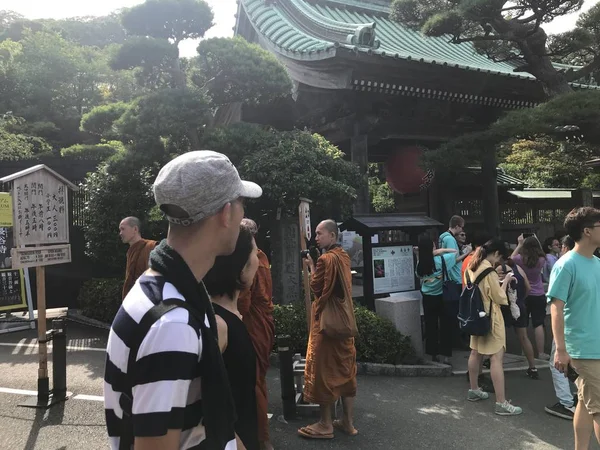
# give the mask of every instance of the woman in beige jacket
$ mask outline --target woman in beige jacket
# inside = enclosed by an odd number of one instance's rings
[[[511,282],[515,279],[510,271],[505,277],[501,284],[497,272],[492,271],[480,281],[478,287],[480,291],[486,313],[491,316],[491,328],[488,334],[484,336],[471,336],[470,342],[471,352],[468,364],[471,387],[468,392],[468,401],[476,401],[488,399],[490,395],[478,386],[478,375],[483,355],[489,355],[491,362],[491,375],[496,397],[495,413],[499,415],[517,415],[522,413],[522,409],[511,404],[505,397],[505,388],[503,366],[503,360],[506,344],[505,327],[500,305],[509,305],[506,291]],[[477,249],[470,262],[466,273],[470,281],[474,281],[485,269],[491,268],[509,257],[508,245],[503,241],[498,239],[493,239]]]

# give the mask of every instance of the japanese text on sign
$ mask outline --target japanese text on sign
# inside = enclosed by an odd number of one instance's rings
[[[0,192],[0,227],[11,227],[13,224],[13,216],[12,199],[9,193]]]
[[[377,247],[372,249],[373,265],[374,293],[378,294],[409,291],[415,289],[414,265],[414,256],[412,246],[391,246],[389,247]]]
[[[23,277],[23,272],[19,270],[0,270],[0,311],[15,309],[26,307],[26,301]]]
[[[68,242],[68,224],[67,187],[49,173],[39,171],[15,180],[13,188],[15,214],[15,240],[18,245],[51,244]]]
[[[71,262],[71,246],[67,244],[65,245],[61,245],[33,248],[18,248],[12,249],[13,268],[24,268],[60,264]]]

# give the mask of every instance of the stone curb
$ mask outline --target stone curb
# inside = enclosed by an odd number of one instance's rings
[[[357,373],[362,375],[381,376],[404,377],[447,377],[453,375],[451,366],[437,363],[429,362],[425,364],[417,365],[398,365],[357,362]],[[104,329],[110,329],[110,324],[86,317],[77,310],[69,310],[67,316],[74,321],[88,325]],[[271,353],[270,358],[270,367],[279,368],[279,359],[277,353]]]
[[[418,365],[399,365],[371,363],[357,362],[357,373],[363,375],[382,376],[405,377],[447,377],[452,376],[452,366],[432,362]],[[271,367],[279,368],[279,361],[277,353],[270,354],[270,363]]]
[[[72,320],[79,323],[96,327],[107,330],[109,330],[111,325],[88,317],[81,314],[79,310],[73,310],[69,309],[67,313],[67,317]]]

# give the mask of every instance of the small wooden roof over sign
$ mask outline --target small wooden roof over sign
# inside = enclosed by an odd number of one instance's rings
[[[400,213],[396,214],[383,214],[357,215],[347,220],[340,225],[340,230],[345,231],[354,231],[360,234],[366,234],[389,230],[404,230],[412,228],[430,228],[443,226],[443,224],[427,216],[423,213]]]
[[[44,164],[38,164],[40,165],[33,166],[29,168],[1,178],[0,177],[0,182],[3,183],[10,182],[28,175],[41,170],[45,170],[47,171],[74,191],[78,191],[80,189],[76,185]]]

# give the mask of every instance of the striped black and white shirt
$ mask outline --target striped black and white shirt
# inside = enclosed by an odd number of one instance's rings
[[[133,432],[135,437],[156,437],[165,435],[169,429],[181,429],[180,450],[196,449],[205,439],[205,430],[202,424],[202,413],[199,364],[202,353],[202,341],[199,326],[186,309],[176,308],[162,316],[151,328],[141,343],[136,359],[136,379],[133,383],[133,405],[132,410]],[[169,299],[185,300],[172,284],[168,283],[161,277],[142,275],[125,299],[115,318],[109,334],[104,382],[105,415],[111,448],[115,450],[119,448],[123,412],[119,403],[121,392],[126,392],[129,352],[139,323],[146,312],[161,301]],[[236,443],[232,440],[225,450],[236,450]]]

